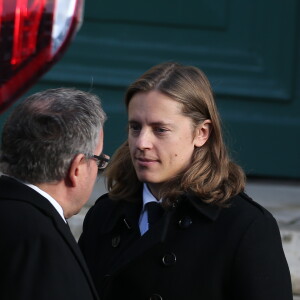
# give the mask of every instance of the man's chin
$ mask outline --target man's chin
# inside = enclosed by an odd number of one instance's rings
[[[139,180],[140,181],[144,183],[150,183],[148,184],[154,183],[153,180],[154,179],[148,176],[143,175],[139,175],[137,176]]]

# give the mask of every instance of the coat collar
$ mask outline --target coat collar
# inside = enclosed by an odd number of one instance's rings
[[[120,222],[120,218],[126,227],[129,229],[136,225],[138,219],[140,215],[143,203],[142,199],[141,197],[138,201],[134,202],[125,201],[121,200],[116,203],[117,207],[119,207],[115,210],[116,214],[112,214],[108,224],[106,224],[105,232],[109,232],[115,227],[117,222]],[[213,204],[209,204],[204,202],[197,196],[191,193],[187,193],[182,196],[178,203],[179,204],[189,203],[198,213],[204,216],[212,221],[216,221],[220,214],[222,208],[217,206]],[[107,197],[107,194],[101,197],[100,199],[103,197]]]
[[[25,202],[35,207],[39,210],[45,215],[53,220],[53,223],[59,233],[67,243],[74,255],[82,269],[84,274],[85,274],[96,299],[98,299],[97,294],[87,267],[79,248],[68,226],[62,218],[57,211],[49,201],[33,189],[10,177],[3,175],[0,178],[0,202],[2,198],[3,199],[8,200]]]
[[[18,201],[26,202],[34,206],[45,213],[50,217],[55,219],[58,215],[63,222],[63,220],[50,202],[40,194],[33,189],[13,178],[8,176],[2,175],[0,178],[1,193],[0,194],[1,198],[6,199]],[[53,213],[56,212],[57,214]]]
[[[197,212],[203,215],[212,221],[216,221],[219,216],[222,209],[221,207],[217,206],[214,204],[209,204],[204,202],[197,196],[191,193],[188,193],[182,198],[185,199],[195,208]]]

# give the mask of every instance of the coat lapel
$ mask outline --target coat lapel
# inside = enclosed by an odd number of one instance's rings
[[[56,228],[58,232],[63,238],[68,246],[71,250],[77,260],[83,271],[88,281],[96,299],[97,299],[97,293],[92,281],[91,277],[86,264],[78,246],[74,237],[71,232],[69,227],[62,218],[50,202],[37,192],[29,187],[14,179],[7,176],[0,176],[0,199],[19,201],[25,202],[35,207],[43,213],[53,220],[53,223]]]
[[[116,233],[121,230],[125,233],[122,238],[126,240],[125,242],[128,247],[124,248],[121,254],[114,262],[109,273],[114,274],[120,271],[124,268],[128,267],[128,265],[156,245],[164,242],[173,213],[174,212],[166,212],[163,217],[155,226],[152,230],[148,231],[141,237],[138,224],[141,209],[141,205],[130,203],[124,201],[121,208],[120,208],[112,221],[107,228],[111,233],[115,231]]]

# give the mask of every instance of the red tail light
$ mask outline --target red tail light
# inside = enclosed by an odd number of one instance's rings
[[[0,112],[7,108],[14,101],[60,58],[82,21],[83,0],[0,0]]]

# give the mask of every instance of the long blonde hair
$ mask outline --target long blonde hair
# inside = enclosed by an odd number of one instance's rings
[[[192,163],[187,169],[165,183],[161,189],[160,196],[164,199],[164,206],[169,206],[180,197],[183,193],[192,193],[200,197],[202,201],[209,203],[214,203],[221,206],[225,204],[226,200],[242,191],[245,185],[245,175],[242,169],[236,164],[230,160],[226,147],[223,141],[220,118],[217,110],[209,81],[203,72],[197,68],[192,66],[186,66],[175,63],[164,63],[153,67],[131,84],[127,90],[125,97],[125,103],[128,109],[129,102],[136,93],[156,90],[168,96],[174,100],[182,104],[182,113],[192,119],[193,123],[195,127],[207,119],[211,119],[211,133],[207,142],[200,148],[195,148],[192,158]],[[106,171],[108,189],[110,198],[118,200],[122,199],[130,201],[136,201],[140,196],[142,184],[138,179],[130,157],[128,143],[127,141],[118,148],[113,157],[111,162]]]

